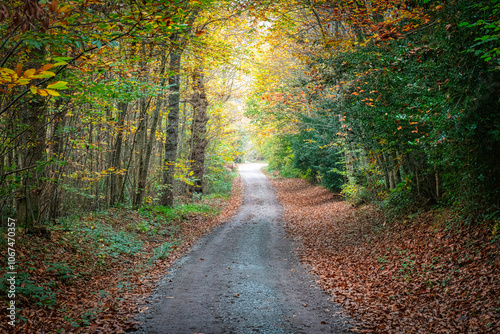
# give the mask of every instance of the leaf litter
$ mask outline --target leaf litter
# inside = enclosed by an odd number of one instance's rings
[[[321,187],[312,185],[301,179],[270,179],[277,191],[279,200],[283,204],[287,230],[301,245],[300,250],[302,261],[310,266],[312,272],[317,275],[319,284],[353,316],[363,323],[352,331],[368,333],[497,333],[500,328],[500,267],[499,242],[487,225],[449,225],[452,213],[442,212],[425,212],[411,219],[390,223],[376,207],[368,205],[356,208],[343,201],[342,197]]]
[[[140,251],[127,253],[123,251],[115,256],[106,256],[105,252],[99,252],[100,245],[87,240],[84,233],[79,234],[70,229],[55,229],[50,231],[50,237],[36,236],[19,236],[16,245],[19,278],[16,296],[17,314],[17,322],[14,329],[4,321],[0,322],[0,332],[20,333],[122,333],[136,330],[134,318],[137,313],[148,312],[147,299],[157,283],[161,280],[173,262],[184,255],[196,242],[199,238],[230,218],[238,209],[242,200],[241,180],[238,176],[233,182],[233,189],[230,199],[215,198],[202,201],[222,212],[216,215],[201,212],[193,215],[181,215],[177,223],[179,227],[166,235],[141,233],[145,230],[138,230],[137,239],[130,239],[128,246],[140,245]],[[111,225],[116,232],[135,226],[141,227],[144,220],[137,211],[122,209],[111,209],[102,213],[80,218],[78,223],[84,226],[85,233],[100,233]],[[157,257],[156,250],[165,248],[165,258]],[[7,319],[6,306],[0,312],[2,318]],[[2,267],[0,274],[3,278],[6,269]],[[1,295],[3,300],[7,300],[7,296]],[[6,290],[2,288],[1,294],[5,294]],[[103,250],[111,250],[104,246]]]

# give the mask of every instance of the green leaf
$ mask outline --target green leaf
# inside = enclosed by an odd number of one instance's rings
[[[50,84],[46,87],[49,89],[68,89],[67,84],[68,83],[63,81],[59,81],[52,84]]]
[[[54,57],[53,60],[57,62],[64,62],[68,60],[70,60],[73,58],[71,57]]]

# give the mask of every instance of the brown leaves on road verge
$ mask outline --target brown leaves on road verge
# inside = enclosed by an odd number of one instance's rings
[[[450,228],[435,222],[447,220],[437,213],[426,212],[413,219],[391,224],[386,222],[382,214],[371,206],[354,208],[342,200],[338,195],[318,186],[314,186],[301,179],[272,179],[280,201],[284,207],[287,230],[302,243],[301,254],[303,261],[311,266],[313,273],[318,275],[320,285],[326,290],[354,316],[364,322],[361,332],[381,333],[495,333],[500,329],[500,261],[498,240],[494,240],[487,226],[454,226]]]
[[[143,265],[151,259],[155,250],[167,240],[143,237],[144,250],[134,255],[122,256],[118,262],[106,258],[101,260],[106,261],[105,270],[99,269],[94,262],[100,260],[95,254],[95,250],[80,240],[80,246],[77,250],[67,242],[67,235],[59,231],[52,231],[51,240],[31,236],[25,241],[16,244],[19,266],[18,273],[29,274],[29,279],[37,286],[55,286],[55,304],[51,306],[37,305],[19,292],[16,296],[16,304],[22,301],[23,307],[17,309],[17,319],[25,319],[12,328],[6,322],[6,306],[0,312],[0,317],[5,320],[0,322],[0,333],[123,333],[136,329],[134,319],[138,312],[147,312],[147,299],[158,281],[162,279],[172,263],[187,252],[199,238],[234,215],[242,202],[242,191],[241,178],[236,178],[233,183],[233,191],[229,200],[209,200],[211,205],[217,206],[223,212],[215,217],[202,214],[190,216],[181,225],[180,231],[176,232],[175,238],[181,238],[184,242],[178,247],[174,247],[165,260],[156,260],[152,266]],[[141,222],[137,212],[133,211],[111,209],[106,218],[108,223],[125,225],[130,222]],[[64,278],[56,271],[50,271],[46,264],[49,256],[52,263],[65,264],[74,269],[74,273],[78,273],[78,277]],[[92,214],[87,220],[93,222],[101,219]]]

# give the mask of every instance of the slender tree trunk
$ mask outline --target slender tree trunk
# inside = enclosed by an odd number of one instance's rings
[[[386,187],[390,189],[390,179],[389,172],[387,167],[384,155],[382,153],[382,156],[384,159],[383,161],[379,154],[379,156],[377,156],[377,160],[379,165],[382,169],[384,174],[384,179]]]
[[[439,175],[436,166],[434,166],[435,181],[436,195],[436,201],[438,202],[440,198],[440,192],[439,179]]]
[[[194,174],[195,181],[191,188],[191,193],[203,194],[203,189],[204,163],[205,159],[205,152],[207,144],[206,133],[206,125],[208,121],[207,111],[208,103],[205,90],[203,73],[201,68],[198,68],[193,75],[193,95],[191,98],[191,103],[193,107],[192,144],[193,142],[191,151],[192,155],[192,170]]]
[[[120,179],[116,172],[121,169],[121,155],[123,138],[123,134],[124,122],[128,107],[128,103],[124,102],[118,102],[118,109],[119,113],[118,118],[118,131],[112,155],[112,161],[110,167],[114,167],[114,171],[111,175],[110,180],[110,206],[116,205],[119,201],[119,195],[118,191],[119,187]]]
[[[165,96],[162,92],[158,97],[155,108],[155,114],[154,112],[149,138],[147,144],[145,155],[145,159],[143,167],[140,171],[139,178],[139,185],[143,187],[138,188],[136,199],[137,205],[141,205],[144,194],[150,162],[152,152],[156,137],[156,131],[160,117],[159,116],[164,103]],[[166,56],[163,51],[162,55],[160,67],[160,75],[164,76],[166,65]],[[166,80],[163,76],[160,82],[160,86],[165,88]]]
[[[388,152],[387,154],[389,166],[390,186],[391,189],[395,189],[397,184],[398,184],[396,175],[397,171],[397,168],[393,157],[392,152]]]
[[[134,202],[134,207],[137,208],[142,204],[142,202],[146,188],[147,177],[149,169],[150,160],[154,141],[156,137],[156,132],[160,111],[163,105],[164,96],[161,92],[156,102],[155,110],[148,140],[146,130],[144,127],[144,132],[141,136],[141,141],[142,149],[138,149],[141,155],[140,157],[138,175],[138,185]],[[160,75],[164,75],[166,64],[166,56],[163,51],[160,66]],[[164,87],[166,82],[165,78],[160,79],[160,86]],[[144,119],[146,116],[146,104],[143,105],[144,115]],[[144,154],[141,152],[145,151]]]
[[[167,136],[165,146],[163,181],[165,187],[160,201],[162,205],[171,207],[174,203],[174,194],[173,190],[174,178],[174,168],[177,151],[178,141],[179,106],[180,102],[179,89],[180,91],[180,75],[182,50],[175,44],[172,51],[171,50],[169,68],[171,73],[173,73],[169,78],[170,91],[168,99],[168,103],[169,111],[167,119],[168,120],[167,129]]]
[[[396,187],[402,181],[401,170],[401,160],[398,161],[397,152],[394,152],[394,156],[393,156],[392,160],[394,164],[393,171],[394,169],[394,175],[395,183]]]
[[[170,55],[169,69],[172,74],[169,79],[170,92],[168,102],[169,113],[168,114],[167,135],[164,152],[163,175],[163,180],[165,188],[160,199],[160,204],[166,206],[173,206],[174,202],[174,166],[177,153],[178,141],[179,108],[180,100],[180,77],[181,61],[184,43],[179,36],[174,34],[170,39],[172,43],[172,49]],[[198,9],[194,9],[189,15],[185,23],[189,27],[186,33],[187,36],[190,33],[191,27],[198,14]]]
[[[63,130],[65,123],[65,116],[64,118],[65,110],[59,111],[54,119],[54,126],[53,124],[54,131],[52,140],[51,153],[52,157],[58,162],[62,160],[63,142]],[[59,209],[61,200],[58,178],[62,175],[60,164],[56,163],[57,164],[53,164],[53,171],[55,180],[52,184],[52,190],[50,195],[51,197],[49,205],[49,220],[54,221],[59,213]],[[60,107],[61,99],[56,102],[56,108]]]
[[[145,163],[145,158],[144,151],[146,147],[146,131],[147,115],[146,111],[147,107],[147,102],[145,97],[141,98],[140,107],[139,125],[137,129],[137,143],[133,146],[138,148],[136,150],[138,168],[137,169],[137,176],[138,176],[136,189],[133,203],[133,207],[137,209],[141,205],[146,181],[143,175],[146,170]]]
[[[147,117],[148,101],[145,95],[145,89],[143,89],[143,96],[140,100],[140,107],[139,124],[137,130],[138,135],[137,138],[138,143],[136,153],[137,157],[137,184],[133,200],[133,207],[136,209],[141,206],[145,187],[146,179],[142,177],[145,170],[145,158],[144,151],[146,147],[147,135],[146,133],[147,129]],[[147,78],[147,73],[146,62],[143,60],[146,58],[145,43],[144,40],[142,43],[141,52],[143,59],[141,62],[140,66],[142,74],[142,82],[146,84]]]

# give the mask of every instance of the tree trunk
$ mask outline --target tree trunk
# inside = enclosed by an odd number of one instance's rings
[[[380,167],[382,168],[384,176],[384,179],[386,187],[390,189],[390,178],[388,169],[386,164],[385,155],[383,154],[377,156],[377,160]],[[383,158],[384,160],[381,159]]]
[[[146,134],[147,112],[146,114],[147,105],[146,98],[142,97],[140,104],[140,109],[139,124],[137,130],[137,144],[134,144],[134,147],[137,147],[136,151],[138,168],[137,175],[137,185],[133,202],[133,206],[135,209],[139,208],[142,202],[146,180],[142,176],[146,170],[145,165],[145,157],[144,152],[146,145]]]
[[[169,78],[170,94],[169,92],[168,105],[169,111],[167,119],[167,136],[164,151],[163,174],[164,190],[160,200],[160,204],[166,206],[173,206],[174,202],[174,171],[175,161],[177,153],[178,141],[179,107],[180,101],[180,79],[181,59],[185,40],[184,42],[176,33],[169,38],[172,43],[172,49],[170,55],[169,69],[172,74]],[[198,15],[198,9],[194,9],[189,15],[185,23],[189,27],[185,33],[186,35],[190,34],[192,24]]]
[[[45,99],[36,94],[26,105],[26,109],[21,111],[22,124],[27,127],[20,137],[21,150],[24,154],[20,157],[20,169],[26,168],[22,178],[22,188],[17,200],[17,218],[20,226],[24,226],[28,231],[33,228],[33,224],[40,221],[40,200],[39,196],[42,190],[44,185],[41,180],[45,175],[45,166],[46,128],[44,124],[45,118]],[[39,62],[44,58],[45,52],[41,49],[34,49],[32,56],[33,62],[28,66],[38,68]]]
[[[436,202],[439,202],[440,196],[439,176],[436,166],[434,166],[435,181],[436,195]]]
[[[402,182],[401,169],[401,164],[402,166],[401,160],[398,160],[397,152],[394,152],[394,156],[392,159],[394,166],[393,166],[395,182],[396,186]]]
[[[144,151],[146,147],[147,135],[146,133],[147,129],[147,116],[148,102],[145,93],[145,87],[143,90],[143,97],[141,97],[139,106],[140,106],[139,124],[137,130],[138,137],[136,137],[138,142],[137,148],[136,152],[137,158],[137,183],[133,200],[133,208],[137,209],[141,206],[144,193],[146,180],[142,176],[145,170],[145,158]],[[146,59],[145,42],[143,41],[141,46],[141,54],[143,58],[140,64],[142,81],[143,83],[147,82],[147,64],[144,59]]]
[[[65,124],[65,106],[63,110],[58,111],[57,115],[54,119],[52,144],[50,152],[52,157],[58,162],[62,160],[63,143],[63,131]],[[55,180],[52,185],[52,189],[50,196],[51,197],[49,205],[49,220],[54,221],[57,217],[59,210],[61,199],[59,188],[59,181],[58,181],[62,174],[60,164],[56,163],[57,164],[53,164],[53,171]],[[56,102],[56,108],[61,108],[61,99]]]
[[[205,152],[207,144],[206,133],[206,125],[208,121],[207,111],[208,103],[205,90],[203,73],[201,68],[198,68],[193,75],[193,95],[190,102],[191,102],[193,109],[192,142],[191,155],[193,175],[195,179],[194,183],[190,188],[192,194],[203,194],[203,182],[204,170]]]
[[[23,124],[30,127],[21,135],[21,145],[25,148],[20,167],[29,169],[24,174],[22,183],[23,188],[17,202],[17,216],[18,222],[28,230],[32,229],[34,222],[40,221],[40,200],[39,195],[43,187],[43,183],[39,180],[44,176],[44,169],[46,133],[46,129],[44,125],[44,102],[41,97],[35,96],[32,102],[28,104],[29,110],[24,111]]]
[[[111,167],[113,167],[115,171],[111,174],[110,181],[110,200],[109,205],[112,206],[116,205],[119,201],[119,194],[118,192],[120,180],[119,176],[116,172],[121,169],[121,154],[123,138],[123,134],[124,122],[128,107],[128,103],[124,102],[118,102],[118,109],[119,113],[118,118],[118,131],[114,149],[112,155]]]
[[[160,200],[161,205],[172,207],[174,203],[174,194],[173,190],[174,178],[174,169],[177,151],[178,141],[179,106],[180,102],[179,89],[180,91],[180,74],[182,50],[175,44],[172,51],[171,50],[169,68],[171,73],[173,73],[169,78],[170,91],[168,99],[168,103],[169,111],[167,119],[168,121],[166,134],[167,134],[163,167],[163,180],[165,188]]]
[[[162,92],[158,97],[155,108],[155,112],[153,116],[152,126],[151,126],[149,138],[147,141],[147,145],[145,155],[145,160],[142,166],[139,170],[139,183],[137,192],[136,197],[136,201],[135,206],[138,207],[142,202],[146,185],[150,162],[152,152],[156,135],[156,131],[158,124],[160,112],[163,106],[165,96]],[[166,61],[166,56],[164,51],[162,54],[160,68],[160,74],[162,77],[165,73]],[[166,80],[163,76],[160,82],[160,87],[165,87]]]
[[[399,175],[398,167],[396,163],[392,152],[387,152],[389,165],[390,181],[390,185],[391,189],[395,189],[397,185],[401,182],[400,173]]]

